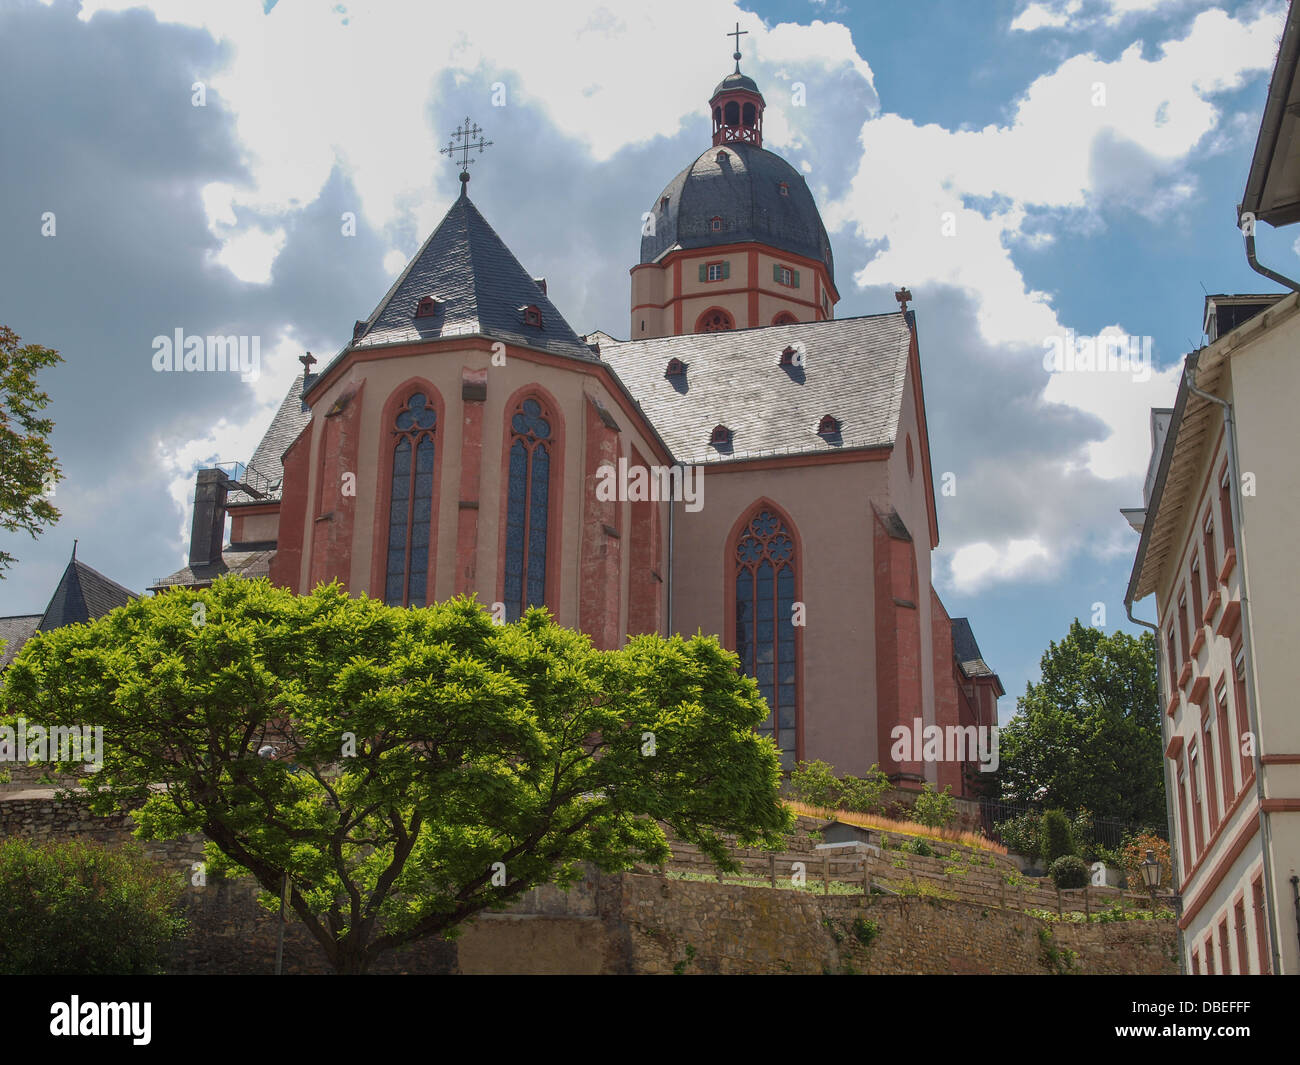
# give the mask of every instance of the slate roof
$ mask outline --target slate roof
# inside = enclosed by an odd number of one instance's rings
[[[737,143],[710,147],[670,182],[650,208],[655,222],[654,233],[642,237],[640,263],[650,263],[674,248],[692,249],[754,240],[825,264],[833,282],[834,272],[830,241],[804,176],[777,154],[753,145]],[[721,228],[715,231],[710,224],[715,216],[721,219]],[[782,182],[788,187],[786,196],[779,191]],[[724,153],[724,163],[717,162],[719,153]]]
[[[353,339],[337,358],[342,358],[348,351],[460,335],[475,334],[589,361],[595,357],[473,204],[462,187],[462,193],[371,315],[358,325]],[[542,314],[541,329],[525,325],[519,308],[534,304]],[[435,314],[415,318],[416,306],[425,295],[440,301]]]
[[[302,400],[303,375],[299,374],[295,379],[247,465],[254,472],[249,479],[250,486],[263,490],[262,481],[271,489],[269,499],[279,499],[283,476],[282,455],[311,420],[310,410],[303,410]],[[262,502],[241,491],[231,491],[227,499],[228,504]]]
[[[996,676],[995,672],[984,662],[968,618],[951,618],[951,631],[955,657],[965,677],[984,676]]]
[[[0,640],[5,641],[5,645],[0,651],[0,671],[8,666],[28,639],[36,633],[42,614],[0,617]]]
[[[902,311],[872,316],[623,342],[601,337],[601,355],[625,384],[678,461],[690,464],[711,464],[770,456],[818,454],[892,446],[896,437],[912,332]],[[803,345],[805,368],[778,365],[784,347]],[[720,424],[734,430],[730,450],[710,445],[711,430]],[[841,422],[838,435],[818,436],[819,421],[828,413]],[[666,378],[665,370],[674,356],[687,365],[683,378]]]
[[[135,593],[74,558],[68,564],[43,614],[0,617],[0,638],[8,641],[0,656],[0,669],[7,667],[27,640],[37,632],[50,631],[69,624],[85,623],[96,619],[138,597]]]
[[[270,562],[276,552],[273,544],[248,545],[253,549],[240,549],[240,545],[233,545],[223,551],[221,565],[187,566],[169,576],[159,579],[149,590],[156,591],[173,586],[194,587],[207,586],[218,577],[227,573],[252,579],[269,575]]]
[[[711,98],[728,91],[747,90],[762,95],[753,79],[741,73],[737,70],[724,78],[715,89]]]

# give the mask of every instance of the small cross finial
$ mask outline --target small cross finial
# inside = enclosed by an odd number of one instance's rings
[[[74,543],[72,553],[72,560],[75,561],[76,559],[76,552],[78,543],[78,539],[74,538]]]
[[[475,149],[481,154],[485,147],[490,146],[494,143],[482,140],[482,129],[472,122],[467,115],[463,125],[452,134],[447,147],[438,151],[448,156],[461,167],[462,195],[466,191],[465,187],[469,179],[468,166],[475,162],[470,156],[471,151]],[[473,140],[478,136],[478,142]]]
[[[300,356],[298,361],[304,366],[304,376],[309,376],[311,373],[311,368],[317,361],[309,351],[304,356]]]
[[[907,303],[913,299],[910,290],[905,287],[895,292],[895,299],[899,302],[901,311],[905,312],[908,310]]]
[[[735,50],[733,54],[733,58],[736,63],[736,73],[740,73],[739,63],[741,58],[739,37],[743,35],[748,35],[748,31],[741,31],[737,21],[735,30],[725,35],[726,36],[735,38]]]

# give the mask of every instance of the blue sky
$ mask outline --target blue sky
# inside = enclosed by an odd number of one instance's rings
[[[1049,641],[1104,603],[1107,628],[1124,627],[1122,597],[1137,540],[1117,511],[1139,503],[1148,454],[1148,408],[1173,402],[1176,363],[1199,341],[1203,292],[1270,290],[1247,266],[1234,222],[1285,11],[1280,1],[1115,0],[726,3],[716,0],[667,0],[642,7],[582,2],[458,5],[166,0],[0,0],[0,141],[13,165],[0,168],[0,321],[66,358],[45,377],[65,479],[54,498],[65,517],[38,540],[4,539],[21,561],[0,584],[0,615],[42,610],[77,536],[83,560],[137,590],[183,563],[195,467],[249,456],[307,349],[332,356],[457,195],[455,171],[437,152],[467,112],[495,144],[475,167],[474,200],[576,329],[627,336],[628,269],[637,259],[641,211],[708,140],[707,94],[730,67],[728,29],[742,23],[744,64],[769,101],[764,142],[806,173],[832,236],[843,316],[894,310],[893,289],[910,286],[918,317],[934,470],[956,474],[957,495],[940,498],[936,584],[952,616],[969,615],[985,656],[1006,683],[1005,720]],[[260,380],[152,373],[152,337],[174,331],[257,334],[264,339]],[[1065,333],[1151,337],[1152,373],[1049,373],[1042,364],[1047,341]],[[1289,237],[1261,232],[1261,259],[1285,273],[1300,271]],[[58,219],[53,239],[39,233],[45,211]],[[341,234],[343,212],[356,213],[356,236]],[[506,107],[491,106],[494,84],[506,86]],[[193,83],[203,82],[206,106],[194,107]]]

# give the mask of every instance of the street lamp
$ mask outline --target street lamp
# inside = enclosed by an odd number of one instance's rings
[[[1144,883],[1151,894],[1152,906],[1154,912],[1156,890],[1160,883],[1161,873],[1160,863],[1156,860],[1152,849],[1147,849],[1145,858],[1140,867]]]

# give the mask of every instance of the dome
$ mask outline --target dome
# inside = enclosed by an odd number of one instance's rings
[[[723,79],[714,90],[713,97],[726,92],[738,90],[745,90],[761,95],[756,84],[753,79],[736,71]]]
[[[642,237],[640,263],[651,263],[672,247],[691,249],[753,241],[775,249],[824,263],[832,283],[834,275],[830,243],[811,192],[803,176],[780,156],[750,144],[736,143],[710,147],[671,181],[651,207],[655,225],[654,234]]]

